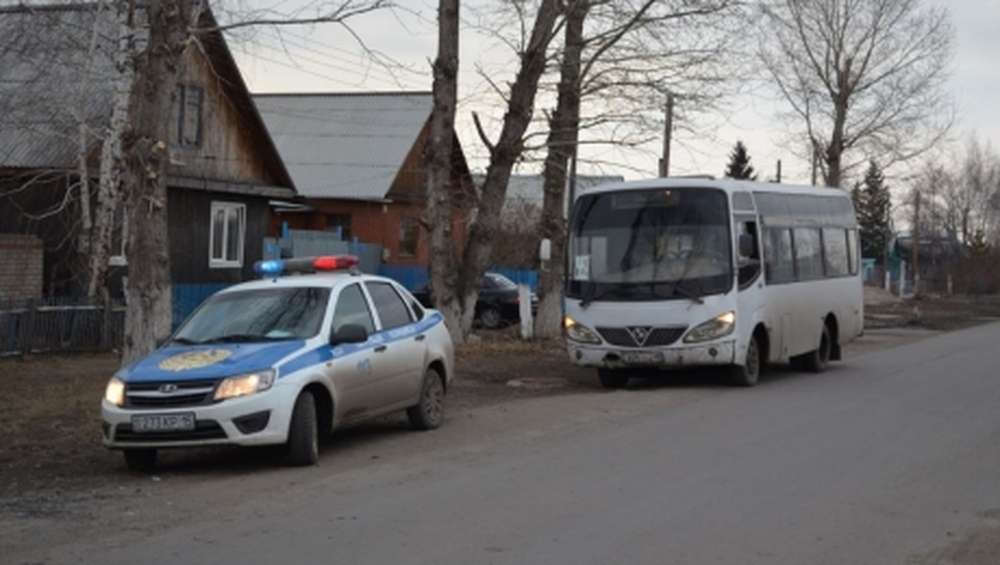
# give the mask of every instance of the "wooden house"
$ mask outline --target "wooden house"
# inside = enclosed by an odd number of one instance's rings
[[[79,256],[73,244],[80,217],[81,156],[86,155],[86,172],[96,186],[102,139],[109,123],[114,69],[111,60],[114,32],[108,8],[101,12],[92,4],[0,8],[0,136],[0,233],[32,233],[44,240],[46,293],[67,295],[76,292]],[[263,241],[271,222],[270,200],[295,198],[294,185],[268,133],[221,33],[211,33],[200,36],[201,48],[187,50],[176,89],[171,125],[167,208],[172,282],[176,285],[229,285],[252,277],[252,263],[261,257]],[[127,274],[128,257],[124,256],[125,233],[117,229],[112,262],[118,275]],[[211,13],[205,13],[206,24],[214,23]]]
[[[366,92],[362,93],[256,94],[254,99],[300,194],[305,200],[306,206],[278,206],[272,219],[272,233],[277,235],[282,225],[292,228],[338,232],[342,239],[381,245],[384,264],[395,266],[427,266],[430,259],[428,238],[420,222],[425,207],[426,179],[424,154],[429,132],[428,120],[432,109],[432,94],[424,92]],[[458,245],[465,241],[469,209],[475,190],[461,145],[455,135],[451,186],[456,204],[452,232]]]

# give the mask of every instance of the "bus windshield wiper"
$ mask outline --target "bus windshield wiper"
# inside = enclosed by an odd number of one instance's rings
[[[613,285],[609,285],[600,291],[594,290],[583,297],[580,303],[580,308],[586,308],[593,302],[611,294],[618,289]],[[597,283],[593,283],[591,288],[596,289],[597,287]]]
[[[701,294],[697,293],[685,288],[683,285],[684,282],[687,282],[691,279],[678,279],[671,287],[671,294],[677,294],[689,299],[699,304],[705,304]]]

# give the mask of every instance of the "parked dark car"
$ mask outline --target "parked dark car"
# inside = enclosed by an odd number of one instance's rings
[[[488,272],[481,279],[474,321],[477,325],[489,329],[496,329],[510,324],[520,322],[518,285],[500,273]],[[427,307],[433,307],[433,301],[428,289],[426,286],[412,294]],[[537,297],[532,292],[532,309],[536,309]]]

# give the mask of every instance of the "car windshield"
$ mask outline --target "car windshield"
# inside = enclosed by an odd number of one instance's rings
[[[326,309],[330,293],[329,288],[299,287],[284,287],[226,292],[217,294],[207,300],[180,329],[175,335],[174,340],[183,343],[277,341],[309,338],[318,334]]]
[[[576,206],[571,233],[567,292],[569,296],[587,298],[597,295],[626,300],[677,298],[724,292],[731,288],[733,271],[728,210],[725,193],[720,190],[704,188],[672,188],[604,193],[582,197]]]
[[[517,284],[505,276],[497,273],[488,273],[486,276],[491,284],[484,284],[488,281],[484,281],[483,286],[487,288],[504,289],[517,289]]]

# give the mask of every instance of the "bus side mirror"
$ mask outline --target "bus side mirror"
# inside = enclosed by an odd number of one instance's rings
[[[368,332],[363,326],[354,324],[347,324],[337,329],[331,337],[331,345],[338,345],[358,343],[365,343],[368,339]]]
[[[738,242],[739,254],[742,257],[753,257],[755,250],[754,242],[752,236],[748,234],[740,234]]]

